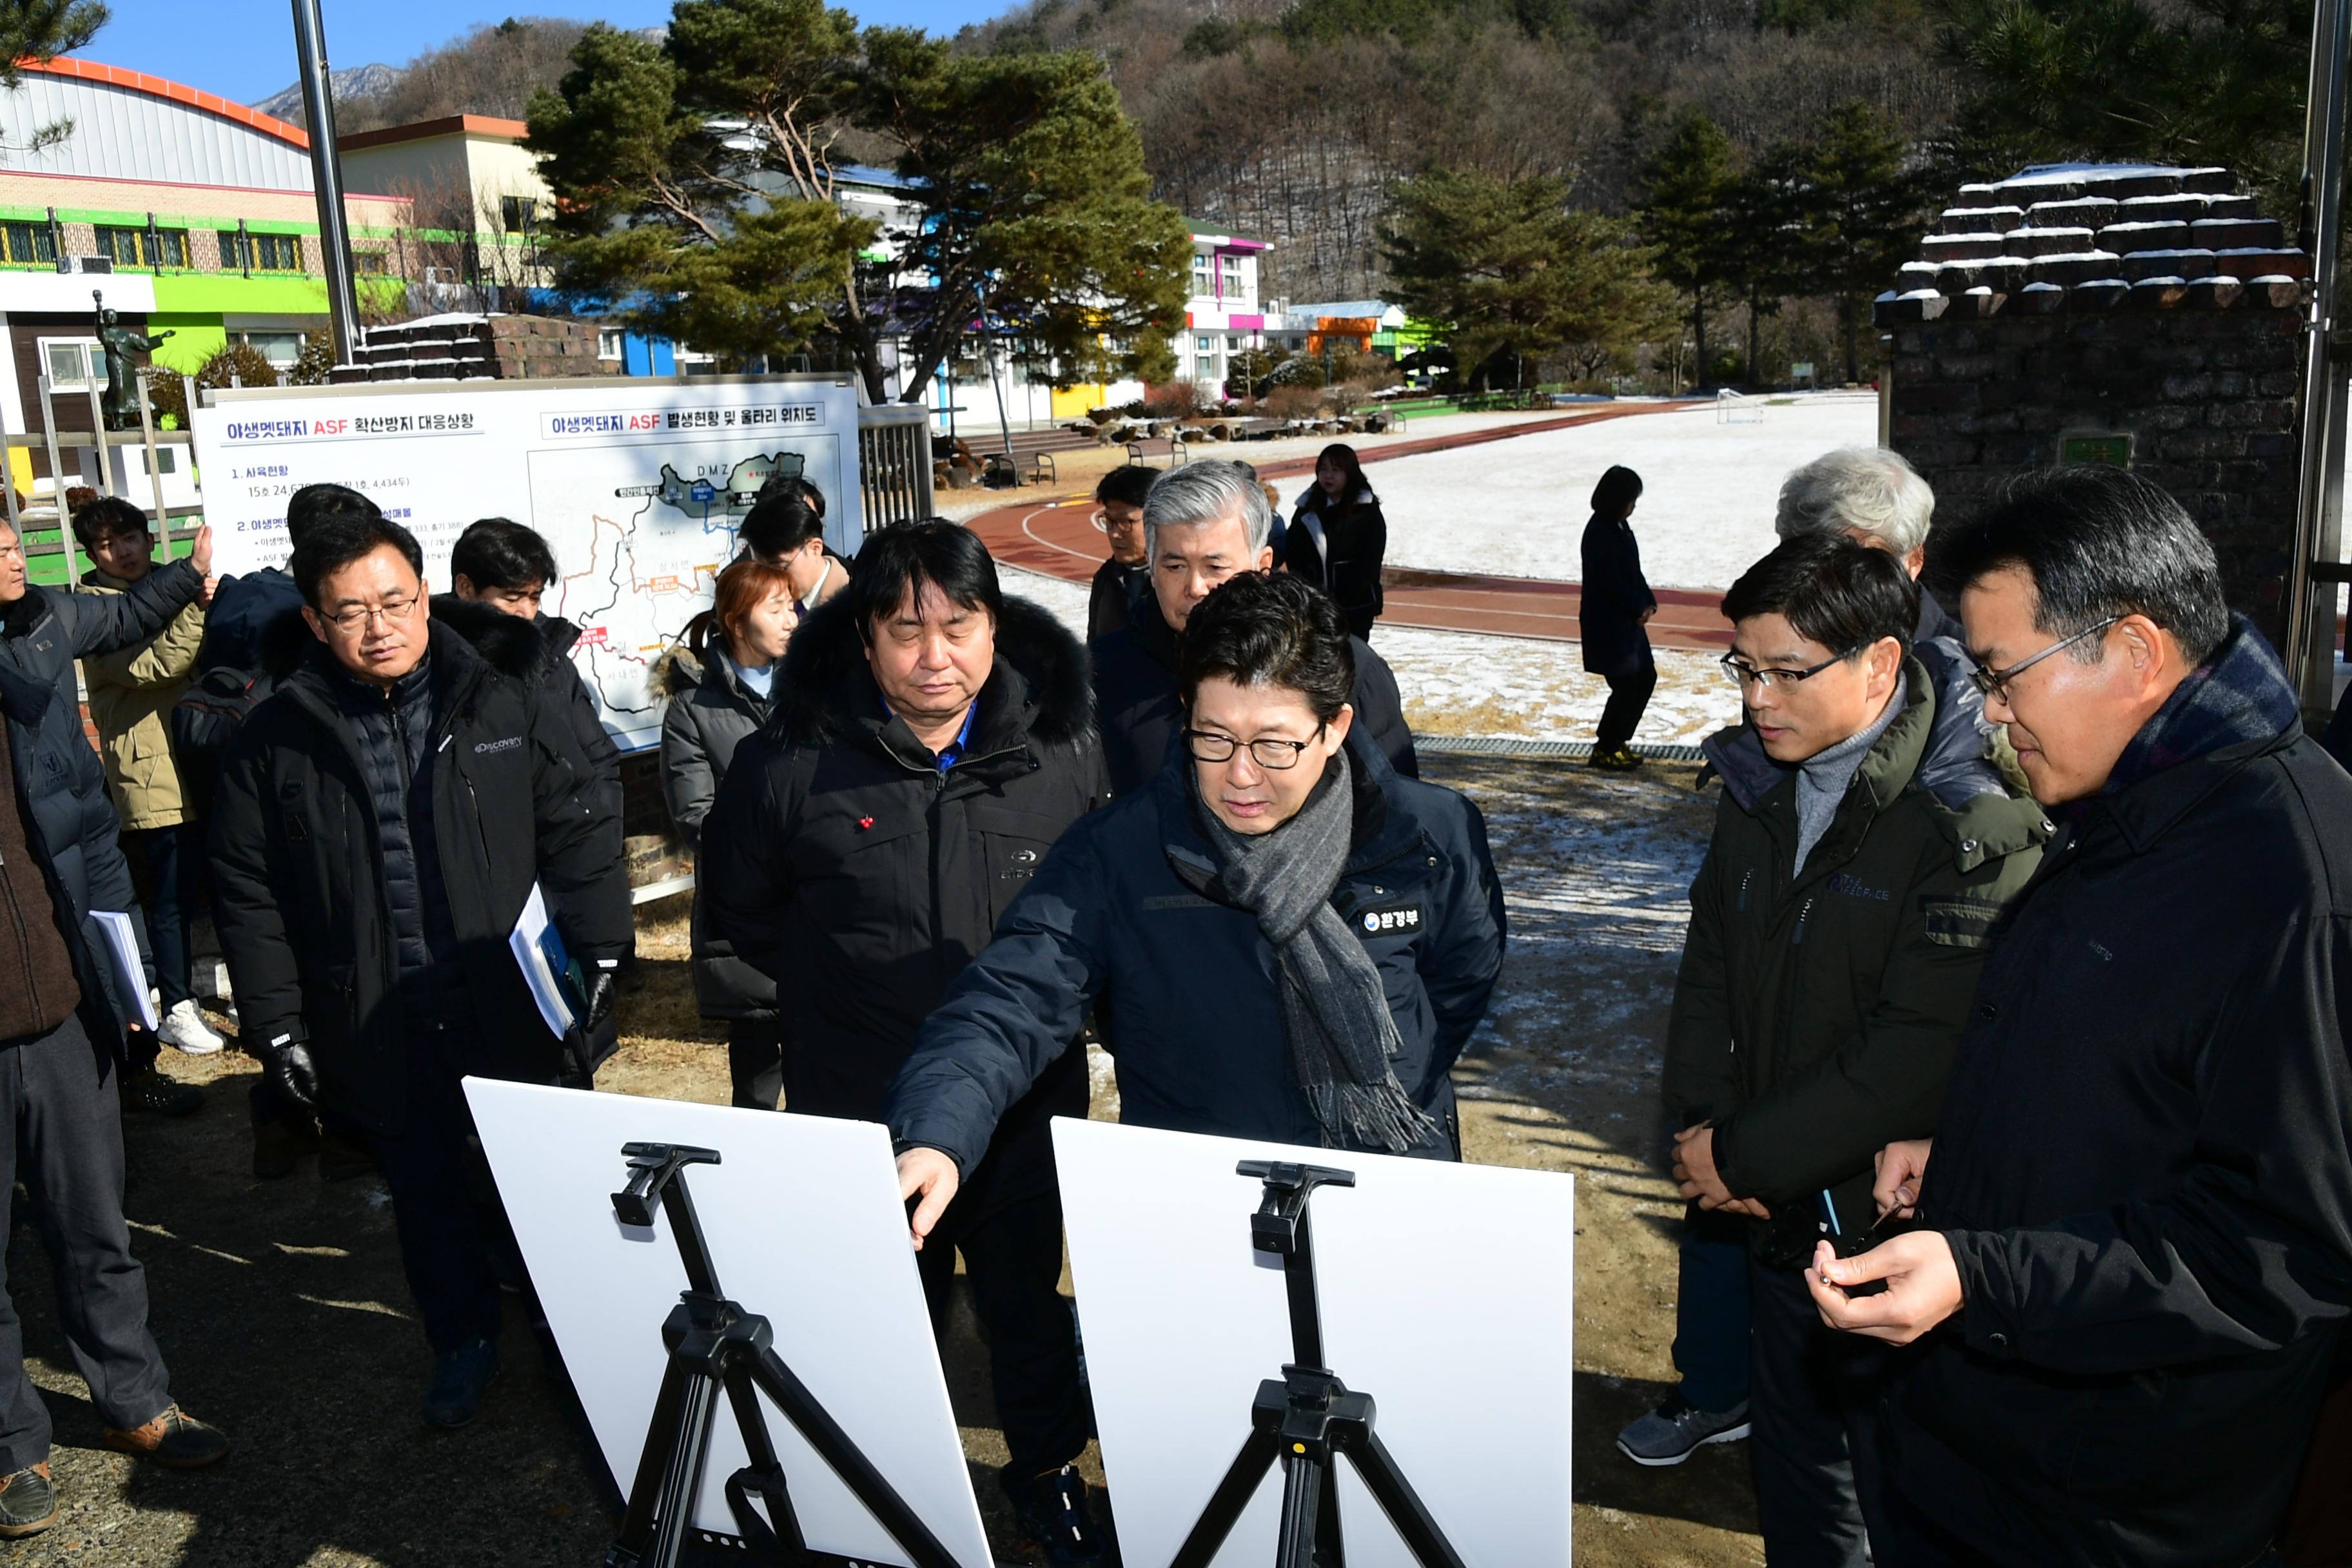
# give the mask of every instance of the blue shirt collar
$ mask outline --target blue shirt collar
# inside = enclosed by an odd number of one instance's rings
[[[954,740],[940,749],[936,754],[938,770],[943,774],[963,759],[979,706],[975,697]],[[885,699],[881,705],[887,721],[897,716]]]

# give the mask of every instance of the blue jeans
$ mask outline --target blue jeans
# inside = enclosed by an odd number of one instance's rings
[[[1729,1411],[1749,1397],[1751,1310],[1748,1249],[1742,1219],[1697,1210],[1695,1205],[1686,1215],[1680,1246],[1676,1335],[1671,1354],[1683,1378],[1682,1394],[1694,1407],[1711,1412]]]

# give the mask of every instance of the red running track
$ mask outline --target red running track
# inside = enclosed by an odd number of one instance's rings
[[[1567,641],[1578,640],[1580,588],[1574,583],[1391,567],[1384,573],[1385,604],[1382,624]],[[1107,541],[1093,524],[1090,500],[1019,502],[985,512],[969,521],[998,561],[1079,584],[1087,584],[1108,555]],[[1658,591],[1659,614],[1648,628],[1654,645],[1693,650],[1727,648],[1732,630],[1718,612],[1719,592]],[[1656,405],[1603,411],[1484,432],[1391,445],[1361,454],[1367,463],[1429,451],[1448,449],[1615,417],[1667,411],[1688,405]],[[1260,473],[1272,479],[1312,471],[1312,458],[1258,465]]]

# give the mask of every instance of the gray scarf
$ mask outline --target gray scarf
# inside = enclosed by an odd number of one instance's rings
[[[1402,1047],[1377,967],[1329,902],[1350,849],[1354,812],[1349,763],[1341,752],[1298,816],[1261,837],[1234,834],[1201,800],[1195,771],[1185,769],[1196,817],[1218,864],[1209,867],[1186,855],[1173,858],[1181,879],[1253,914],[1277,955],[1277,986],[1294,1075],[1323,1132],[1323,1145],[1401,1152],[1434,1142],[1442,1130],[1406,1093],[1389,1065]]]

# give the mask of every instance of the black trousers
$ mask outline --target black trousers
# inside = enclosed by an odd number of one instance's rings
[[[1596,728],[1595,750],[1606,751],[1629,742],[1656,687],[1657,674],[1654,664],[1645,660],[1638,668],[1604,677],[1611,692]]]
[[[1761,1531],[1769,1568],[1864,1568],[1867,1536],[1881,1564],[1895,1563],[1885,1510],[1886,1489],[1880,1447],[1880,1407],[1888,1371],[1887,1350],[1876,1342],[1832,1330],[1822,1323],[1799,1270],[1764,1267],[1750,1260],[1752,1333],[1751,1449]]]
[[[1049,1127],[1051,1117],[1086,1115],[1087,1086],[1084,1047],[1075,1045],[1003,1119],[988,1152],[966,1179],[917,1258],[937,1332],[945,1325],[959,1253],[988,1345],[994,1397],[1010,1455],[1003,1475],[1014,1480],[1048,1472],[1076,1459],[1093,1433],[1093,1415],[1080,1375],[1075,1316],[1059,1286],[1063,1259],[1062,1216]],[[875,1120],[880,1106],[835,1103],[802,1083],[789,1057],[784,1064],[786,1110]]]
[[[407,1037],[406,1115],[398,1131],[373,1133],[372,1147],[392,1198],[404,1268],[435,1355],[446,1356],[475,1338],[496,1340],[500,1324],[499,1277],[521,1282],[520,1256],[463,1095],[461,1079],[472,1068],[471,1032],[458,1028],[413,1030]]]
[[[47,1034],[0,1046],[0,1237],[5,1236],[11,1177],[25,1184],[52,1267],[57,1306],[72,1358],[104,1423],[119,1429],[134,1429],[162,1414],[173,1404],[165,1365],[147,1326],[148,1297],[142,1265],[131,1255],[122,1205],[125,1174],[115,1060],[93,1046],[76,1017]],[[47,1409],[25,1368],[21,1320],[5,1289],[5,1263],[0,1263],[0,1474],[10,1474],[48,1458],[52,1427]]]
[[[781,1024],[777,1019],[729,1019],[727,1045],[731,1087],[731,1103],[734,1107],[775,1110],[783,1088]]]
[[[184,823],[158,828],[123,831],[120,837],[144,912],[155,969],[162,1012],[193,996],[193,923],[204,908],[200,889],[205,859],[203,830],[198,824]]]

